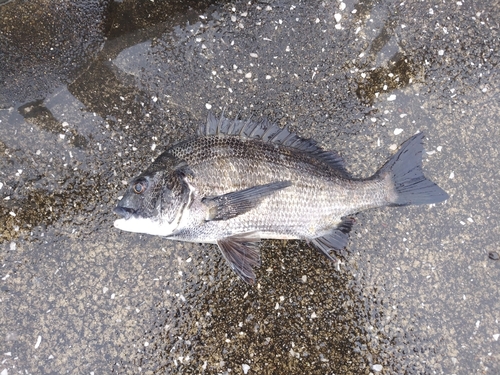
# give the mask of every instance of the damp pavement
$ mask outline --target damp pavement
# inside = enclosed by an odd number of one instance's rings
[[[500,231],[498,162],[500,137],[499,3],[495,1],[404,1],[138,2],[15,0],[0,3],[0,374],[324,374],[500,374]],[[234,117],[267,117],[342,153],[352,174],[364,178],[375,172],[399,144],[419,130],[425,133],[424,171],[451,195],[448,201],[438,205],[379,209],[358,214],[348,247],[342,252],[339,270],[303,241],[264,241],[257,286],[246,286],[229,270],[215,246],[177,242],[115,230],[113,209],[128,182],[169,145],[193,135],[198,124],[204,121],[208,110]]]

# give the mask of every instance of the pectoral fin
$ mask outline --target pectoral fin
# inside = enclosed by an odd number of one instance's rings
[[[217,243],[224,257],[229,264],[232,270],[244,281],[249,284],[254,284],[256,277],[253,268],[255,267],[259,267],[261,263],[260,258],[260,251],[257,242],[261,239],[249,234],[243,234],[224,238],[217,241]]]
[[[291,181],[280,181],[256,186],[246,189],[225,194],[220,196],[210,197],[206,197],[202,199],[203,203],[210,207],[209,213],[206,219],[207,221],[214,220],[226,220],[237,216],[247,212],[258,205],[264,197],[267,197],[275,192],[285,188],[291,186]]]
[[[339,225],[329,233],[323,236],[312,239],[312,245],[332,261],[336,262],[336,258],[330,254],[330,250],[340,250],[346,247],[349,237],[349,233],[355,221],[351,218],[345,218]]]

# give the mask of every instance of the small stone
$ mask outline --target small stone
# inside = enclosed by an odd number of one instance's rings
[[[37,340],[35,344],[35,347],[33,348],[38,349],[39,345],[40,346],[42,339],[43,338],[39,335],[37,338]]]
[[[498,260],[500,257],[498,253],[499,252],[491,251],[488,255],[489,259],[494,260]]]
[[[244,374],[247,374],[250,369],[250,366],[247,364],[242,364],[242,369]]]
[[[377,372],[378,372],[382,371],[383,367],[383,366],[379,364],[376,364],[372,366],[372,369]]]
[[[397,135],[401,134],[403,131],[404,130],[400,128],[396,128],[394,131],[394,134]]]

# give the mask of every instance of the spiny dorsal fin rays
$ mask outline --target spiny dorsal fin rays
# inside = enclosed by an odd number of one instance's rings
[[[282,137],[285,136],[285,139],[289,134],[288,128],[286,125],[285,128],[282,129],[271,138],[269,140],[270,142],[277,143],[282,143]]]
[[[238,132],[237,132],[239,136],[244,136],[244,131],[252,122],[253,116],[251,115],[247,121],[241,128]],[[236,125],[240,123],[242,122],[236,119],[238,118],[238,117],[236,117],[234,121],[234,124]],[[239,114],[237,115],[239,116]]]
[[[215,114],[214,116],[213,112],[209,111],[207,115],[207,120],[205,125],[198,128],[197,135],[201,136],[210,134],[210,125],[216,121]]]
[[[241,111],[239,111],[234,120],[230,122],[230,125],[228,129],[228,134],[234,134],[235,132],[235,128],[238,117],[239,118]],[[249,122],[251,118],[252,117],[250,117]]]
[[[340,155],[334,152],[323,150],[313,139],[305,139],[290,131],[287,127],[281,128],[276,124],[265,119],[258,121],[252,121],[252,118],[246,121],[236,119],[230,120],[222,115],[218,118],[211,112],[209,112],[206,124],[199,127],[198,132],[198,136],[237,136],[243,138],[255,139],[260,141],[278,144],[298,150],[307,153],[338,171],[342,177],[349,177],[349,173],[345,169],[344,162]]]
[[[223,108],[222,113],[217,124],[216,134],[220,134],[221,132],[221,127],[223,122],[225,118],[224,119],[224,114],[225,108]]]
[[[251,129],[250,133],[248,135],[249,138],[254,138],[258,139],[258,131],[262,129],[261,127],[262,121],[259,122],[251,123],[248,128],[244,130],[249,130]]]

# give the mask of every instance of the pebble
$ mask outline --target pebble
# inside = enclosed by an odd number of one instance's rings
[[[498,260],[500,257],[498,253],[499,252],[491,251],[488,255],[489,259],[494,260]]]
[[[377,372],[378,372],[382,371],[383,367],[383,366],[379,364],[376,364],[372,366],[372,369]]]
[[[37,347],[39,347],[41,343],[42,337],[39,335],[37,338],[37,340],[34,348],[37,349],[39,348]]]

